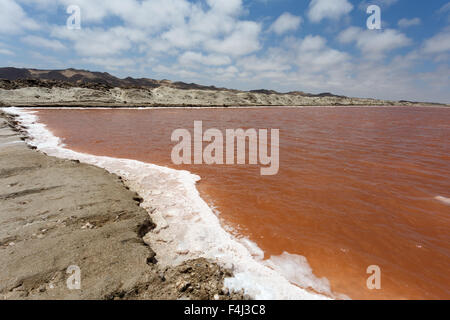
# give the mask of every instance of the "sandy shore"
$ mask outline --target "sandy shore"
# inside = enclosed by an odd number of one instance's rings
[[[204,259],[191,260],[174,267],[161,266],[149,242],[144,243],[143,237],[156,226],[151,219],[147,211],[140,207],[141,198],[127,188],[119,177],[99,168],[73,161],[54,158],[30,149],[24,141],[26,137],[17,130],[17,123],[11,116],[0,113],[0,215],[0,260],[2,264],[0,271],[0,299],[198,299],[243,299],[241,294],[230,294],[222,289],[225,278],[231,276],[230,272]],[[73,264],[81,268],[81,290],[68,290],[66,283],[68,276],[66,269]]]

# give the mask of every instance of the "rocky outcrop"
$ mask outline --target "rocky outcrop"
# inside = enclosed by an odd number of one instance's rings
[[[8,80],[14,82],[19,88],[27,86],[26,81],[33,80],[27,83],[36,86],[41,86],[46,87],[50,85],[61,87],[75,87],[90,88],[94,89],[98,87],[103,88],[103,87],[110,88],[116,87],[123,88],[157,88],[163,86],[185,90],[226,90],[224,89],[219,89],[213,86],[204,86],[192,83],[174,82],[167,80],[157,80],[145,78],[136,79],[129,77],[122,79],[113,76],[108,73],[94,72],[83,70],[72,69],[58,70],[45,70],[29,69],[7,68],[0,68],[0,79]]]
[[[113,87],[106,84],[96,83],[83,82],[79,83],[72,83],[64,81],[54,80],[25,79],[14,80],[0,79],[0,89],[11,90],[15,90],[23,88],[45,88],[49,89],[54,88],[63,88],[67,89],[72,88],[83,88],[95,90],[99,90],[104,91],[112,89]]]

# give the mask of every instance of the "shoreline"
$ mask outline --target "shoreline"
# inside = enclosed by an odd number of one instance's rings
[[[165,251],[169,256],[159,262],[166,265],[182,263],[190,259],[203,258],[213,261],[222,267],[232,270],[234,277],[225,279],[225,286],[232,291],[242,291],[250,297],[257,299],[326,299],[333,295],[325,285],[320,286],[321,294],[302,289],[290,283],[286,278],[274,271],[275,267],[270,267],[271,261],[262,262],[261,251],[256,246],[243,239],[239,241],[223,230],[216,216],[200,196],[194,185],[200,178],[188,172],[161,167],[132,160],[98,157],[74,152],[64,148],[60,145],[59,140],[48,132],[46,138],[41,137],[36,141],[37,136],[46,130],[42,124],[36,125],[35,119],[24,119],[24,114],[30,112],[22,112],[20,122],[29,128],[29,134],[35,138],[31,143],[44,152],[64,158],[75,159],[101,167],[122,177],[131,190],[138,192],[144,200],[142,206],[149,211],[150,202],[154,204],[156,198],[160,197],[159,207],[167,207],[150,214],[158,227],[145,238],[146,242],[157,244],[154,248],[156,253]],[[162,190],[154,190],[154,185],[162,182],[153,179],[159,176],[163,176],[162,181],[177,189],[178,194],[164,198]],[[177,216],[181,216],[181,221],[173,221]],[[143,172],[147,173],[143,179],[139,178]],[[311,274],[313,283],[317,279]],[[180,193],[182,201],[177,203],[176,199],[180,199]],[[186,221],[192,224],[186,228]],[[35,129],[31,128],[35,123]]]
[[[393,104],[375,104],[371,105],[365,104],[350,104],[346,105],[342,104],[319,105],[231,105],[227,106],[221,105],[190,105],[156,104],[139,104],[135,105],[111,104],[104,104],[104,105],[95,103],[91,104],[87,103],[81,104],[76,103],[52,104],[39,103],[37,104],[22,104],[18,103],[5,105],[0,103],[0,108],[10,108],[33,109],[114,109],[120,110],[143,109],[246,109],[283,108],[450,108],[450,105],[438,104],[413,104],[409,105]]]
[[[139,299],[168,300],[181,299],[204,300],[208,299],[235,300],[248,299],[243,294],[223,291],[224,279],[231,276],[231,272],[205,259],[190,260],[176,266],[164,267],[158,264],[158,257],[152,248],[152,243],[144,243],[143,236],[156,227],[147,211],[140,206],[142,199],[128,188],[120,177],[100,168],[73,160],[65,160],[49,156],[24,142],[30,138],[17,118],[0,111],[0,178],[2,182],[0,189],[1,214],[0,221],[0,256],[3,265],[0,274],[0,299],[13,300],[52,300],[56,299],[73,300],[81,299],[94,300]],[[81,290],[68,290],[66,283],[67,278],[66,269],[71,265],[79,266],[81,271]]]
[[[24,110],[104,110],[171,110],[169,109],[176,110],[182,109],[187,110],[216,109],[246,109],[250,110],[261,109],[290,109],[313,108],[375,108],[379,109],[386,108],[429,108],[450,109],[450,105],[412,105],[408,106],[396,105],[320,105],[314,106],[310,105],[298,106],[282,106],[284,105],[276,106],[173,106],[169,105],[165,106],[164,105],[152,106],[107,106],[73,105],[75,106],[59,105],[50,106],[42,105],[31,106],[13,105],[0,105],[0,109],[17,108]]]

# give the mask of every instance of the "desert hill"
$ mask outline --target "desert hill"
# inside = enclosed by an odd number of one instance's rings
[[[302,91],[297,91],[285,93],[264,89],[248,91],[242,91],[201,85],[193,83],[175,82],[168,80],[157,80],[145,78],[137,79],[129,77],[121,79],[105,72],[95,72],[73,69],[53,70],[23,69],[9,67],[0,69],[0,106],[42,106],[65,107],[69,106],[86,107],[186,107],[271,106],[383,106],[396,105],[400,106],[421,105],[429,104],[404,101],[393,101],[365,98],[354,98],[335,95],[331,93],[309,94]]]

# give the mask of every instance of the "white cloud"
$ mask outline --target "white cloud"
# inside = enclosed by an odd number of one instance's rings
[[[316,23],[321,21],[324,19],[331,19],[336,20],[349,13],[353,10],[353,5],[347,0],[312,0],[310,4],[309,9],[308,16],[311,21]]]
[[[205,65],[214,66],[220,66],[227,65],[231,63],[231,59],[227,56],[219,55],[214,55],[214,54],[206,56],[200,53],[196,52],[189,51],[184,53],[180,56],[178,60],[180,64],[185,65],[201,64]]]
[[[122,53],[132,48],[133,41],[134,42],[146,41],[146,35],[139,30],[121,27],[114,27],[109,29],[93,28],[83,28],[80,30],[70,30],[64,27],[57,27],[52,30],[51,36],[65,40],[69,40],[74,43],[74,47],[78,54],[85,56],[111,56]]]
[[[286,38],[281,47],[274,47],[270,48],[261,56],[252,55],[244,58],[238,59],[237,65],[241,71],[236,77],[243,83],[252,84],[252,87],[259,86],[268,89],[278,89],[277,84],[283,88],[289,87],[293,90],[304,90],[321,91],[336,85],[344,83],[344,80],[349,77],[349,72],[352,70],[350,62],[350,56],[343,52],[328,47],[326,39],[319,36],[309,35],[302,39],[292,37]]]
[[[84,58],[81,61],[84,63],[92,64],[102,66],[108,68],[124,67],[129,66],[133,66],[135,63],[134,59],[124,58]]]
[[[450,51],[450,28],[447,28],[447,29],[443,31],[431,38],[425,41],[424,47],[423,51],[428,54],[438,54],[445,53]]]
[[[67,7],[71,5],[75,5],[80,6],[82,22],[89,23],[100,24],[107,18],[112,17],[116,17],[122,20],[128,25],[142,28],[149,32],[158,32],[167,27],[177,24],[182,24],[191,11],[192,5],[188,0],[146,0],[142,1],[134,0],[98,0],[94,1],[90,0],[17,0],[24,3],[33,4],[39,8],[48,10],[56,5]]]
[[[231,34],[222,39],[213,38],[205,42],[205,48],[209,51],[235,56],[239,56],[248,54],[258,50],[261,48],[259,40],[259,35],[261,31],[261,26],[259,23],[248,21],[241,22],[237,22],[235,28]]]
[[[289,56],[283,50],[275,48],[270,48],[264,57],[260,58],[254,55],[246,57],[239,59],[237,64],[241,70],[258,73],[271,71],[274,72],[280,72],[286,71],[292,68],[291,65],[292,61],[288,58]]]
[[[304,52],[319,51],[325,48],[326,44],[326,39],[320,36],[314,36],[310,35],[306,37],[301,42],[298,47],[300,52]]]
[[[75,4],[80,5],[82,12],[82,21],[94,22],[94,25],[84,24],[82,29],[75,32],[58,28],[51,33],[61,39],[73,40],[76,51],[82,55],[87,56],[115,55],[136,47],[139,51],[160,52],[169,52],[174,55],[178,50],[196,51],[202,50],[210,54],[237,56],[245,55],[254,52],[260,48],[259,36],[261,32],[261,24],[256,22],[243,20],[239,18],[245,11],[241,0],[207,0],[205,5],[200,2],[193,3],[186,0],[154,0],[148,1],[126,0],[91,1],[85,0],[58,0],[64,4]],[[95,24],[110,16],[118,17],[122,21],[123,26],[104,29],[94,27]]]
[[[56,0],[66,8],[71,5],[76,5],[80,7],[81,13],[82,21],[90,23],[93,22],[102,22],[102,20],[111,15],[120,16],[128,14],[132,10],[137,13],[137,10],[133,10],[138,4],[133,0],[113,0],[103,1],[81,0]]]
[[[341,43],[356,43],[356,45],[361,51],[365,55],[369,58],[383,58],[386,53],[390,51],[410,45],[413,42],[407,37],[396,30],[388,29],[378,31],[361,29],[356,27],[350,27],[339,34],[338,39]]]
[[[186,0],[157,0],[140,2],[128,0],[121,0],[111,10],[124,21],[130,25],[141,29],[148,33],[157,33],[167,28],[175,26],[180,26],[184,24],[185,20],[190,14],[193,6]]]
[[[309,35],[300,42],[298,46],[298,53],[296,61],[299,66],[302,70],[307,70],[310,72],[325,72],[328,70],[337,69],[342,66],[347,62],[350,61],[350,56],[343,52],[327,47],[326,43],[326,39],[320,36],[315,36]]]
[[[33,46],[46,48],[58,51],[66,49],[65,47],[60,41],[56,40],[51,40],[44,38],[36,36],[27,36],[20,39],[25,43]]]
[[[284,13],[273,23],[269,29],[269,31],[275,32],[276,34],[281,35],[289,31],[293,31],[297,30],[300,26],[303,20],[301,17],[293,15],[287,12],[285,13]]]
[[[0,48],[0,54],[3,55],[14,55],[14,52],[8,49]]]
[[[420,18],[416,18],[408,19],[404,18],[400,20],[399,19],[398,26],[402,28],[406,28],[414,26],[417,26],[421,24],[421,20]]]
[[[21,32],[25,30],[35,30],[39,29],[39,25],[32,19],[28,17],[24,10],[13,0],[0,0],[0,19],[1,23],[0,34],[4,33],[5,34],[17,33]]]

